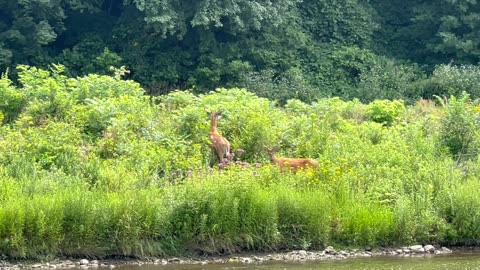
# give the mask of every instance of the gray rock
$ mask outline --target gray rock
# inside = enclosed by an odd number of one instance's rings
[[[331,246],[329,246],[323,251],[327,254],[332,254],[332,255],[336,254],[336,253],[335,249]]]
[[[414,246],[410,246],[409,249],[412,251],[410,252],[417,253],[424,253],[425,251],[422,245],[412,245]]]
[[[168,259],[168,263],[179,263],[180,261],[180,259],[175,257]]]
[[[441,249],[440,249],[442,253],[451,253],[453,252],[449,249],[445,247],[441,247]]]
[[[361,252],[359,253],[355,256],[362,257],[371,257],[371,254],[368,252]]]
[[[228,259],[227,262],[234,263],[239,262],[239,258],[237,257],[232,257]]]
[[[432,245],[425,245],[424,248],[425,252],[429,253],[433,253],[435,251],[435,247]]]
[[[254,256],[251,258],[257,262],[261,262],[265,260],[262,258],[262,257]]]
[[[303,250],[299,250],[298,253],[298,255],[305,256],[307,255],[307,251]]]
[[[253,261],[251,258],[247,257],[242,257],[244,258],[240,258],[240,262],[245,263],[252,263]]]
[[[88,265],[89,263],[90,262],[86,259],[82,259],[79,261],[80,265]]]

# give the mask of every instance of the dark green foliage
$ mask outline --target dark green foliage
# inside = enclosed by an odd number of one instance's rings
[[[371,43],[374,31],[378,29],[379,25],[375,21],[376,13],[374,9],[369,5],[368,1],[358,0],[337,1],[325,0],[321,1],[315,0],[305,0],[300,6],[300,10],[305,28],[309,31],[314,39],[323,42],[328,42],[343,45],[352,45],[367,46]]]
[[[369,1],[359,0],[337,1],[310,1],[284,0],[274,2],[244,0],[240,1],[212,0],[190,1],[168,0],[148,2],[134,0],[114,1],[80,0],[46,1],[40,3],[5,0],[0,3],[0,70],[10,69],[15,83],[18,63],[46,68],[52,63],[66,65],[65,75],[76,76],[90,73],[112,74],[112,67],[124,66],[131,72],[125,75],[139,82],[153,95],[164,94],[176,89],[192,89],[197,93],[206,93],[218,87],[247,87],[261,96],[276,99],[283,105],[288,99],[296,98],[309,103],[321,97],[339,96],[345,99],[359,98],[363,101],[371,101],[376,98],[414,100],[419,97],[447,94],[437,73],[433,75],[432,82],[424,78],[439,64],[477,65],[479,40],[476,36],[479,4],[471,1],[454,1],[442,0],[442,5],[411,1]],[[448,89],[449,94],[459,95],[464,89]],[[12,116],[4,116],[4,121],[10,121]]]

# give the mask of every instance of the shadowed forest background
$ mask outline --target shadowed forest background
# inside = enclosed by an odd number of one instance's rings
[[[458,94],[465,89],[450,89],[445,75],[458,73],[475,81],[463,82],[474,99],[479,95],[470,91],[472,85],[477,85],[478,62],[480,38],[480,2],[464,0],[415,1],[411,0],[275,0],[239,0],[235,1],[217,0],[57,0],[30,1],[0,0],[0,70],[5,71],[7,67],[14,77],[16,64],[25,64],[44,68],[55,62],[67,66],[66,75],[75,76],[91,73],[110,74],[109,67],[125,65],[131,72],[127,78],[140,82],[149,94],[165,94],[174,89],[194,89],[194,93],[205,93],[217,87],[245,87],[260,96],[279,100],[282,104],[291,97],[309,102],[321,97],[338,96],[345,99],[358,98],[362,101],[370,101],[376,98],[402,98],[406,100],[430,97],[435,94]]]

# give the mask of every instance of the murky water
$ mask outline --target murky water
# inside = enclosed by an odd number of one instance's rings
[[[127,266],[122,266],[115,269],[120,270],[172,270],[176,269],[181,270],[238,270],[242,269],[275,270],[291,269],[292,270],[315,270],[319,269],[350,270],[406,270],[428,270],[447,269],[451,270],[466,269],[471,270],[480,269],[480,252],[456,252],[452,254],[420,257],[405,257],[385,256],[369,258],[356,258],[343,260],[327,261],[306,262],[276,263],[265,262],[260,264],[219,264],[197,265],[167,265],[163,266],[157,265]]]

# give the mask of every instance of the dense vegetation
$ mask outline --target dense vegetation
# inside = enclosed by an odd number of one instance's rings
[[[286,248],[319,248],[329,245],[354,246],[392,246],[416,243],[455,245],[474,245],[480,243],[480,162],[478,158],[480,114],[480,106],[466,94],[451,97],[447,100],[421,100],[411,107],[400,100],[376,100],[370,103],[328,97],[309,104],[292,98],[283,106],[242,89],[221,89],[201,95],[180,91],[150,98],[136,82],[121,79],[122,70],[115,70],[115,77],[92,75],[73,78],[63,75],[64,66],[54,65],[49,70],[20,66],[17,72],[19,85],[14,85],[5,74],[0,80],[0,243],[0,253],[3,258],[34,258],[63,255],[86,256],[122,255],[147,256],[195,252],[218,253],[251,250],[276,250]],[[231,143],[236,156],[230,165],[210,167],[209,124],[204,108],[225,111],[218,128]],[[292,174],[282,173],[269,163],[263,146],[281,145],[281,155],[293,157],[311,157],[320,161],[320,167]],[[464,74],[476,74],[477,70],[445,66],[437,70],[438,84],[455,92],[465,86]]]
[[[363,101],[371,101],[376,98],[415,100],[445,93],[444,88],[439,87],[425,88],[425,82],[437,78],[435,74],[458,65],[462,73],[477,69],[480,44],[479,30],[480,24],[480,2],[468,0],[415,1],[411,0],[221,0],[54,0],[32,1],[0,0],[0,70],[5,71],[8,66],[15,82],[15,68],[19,63],[46,68],[52,63],[64,64],[68,76],[85,75],[89,73],[109,74],[109,66],[124,66],[131,71],[129,77],[140,83],[151,94],[166,93],[174,89],[194,89],[194,93],[205,93],[218,87],[245,87],[262,97],[274,98],[283,103],[293,97],[309,103],[317,98],[337,96],[348,99],[356,97]]]
[[[149,0],[56,0],[28,1],[0,0],[0,229],[0,258],[34,258],[63,255],[84,256],[124,255],[143,256],[196,252],[217,253],[251,250],[276,250],[286,248],[319,248],[329,245],[356,246],[392,246],[416,243],[455,245],[478,245],[480,241],[480,160],[478,156],[480,144],[480,68],[477,61],[480,54],[480,2],[468,0],[411,1],[377,0]],[[231,143],[236,157],[230,164],[211,164],[206,108],[225,111],[219,129]],[[282,173],[270,164],[262,146],[280,145],[282,156],[316,158],[321,166],[294,174]]]

